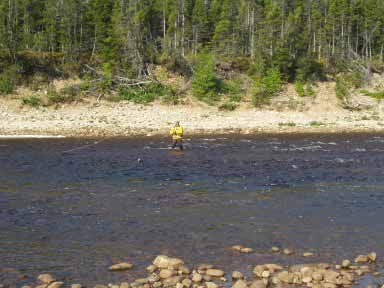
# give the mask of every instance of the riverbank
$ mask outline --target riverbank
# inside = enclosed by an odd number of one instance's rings
[[[284,265],[273,263],[258,264],[249,267],[249,271],[227,271],[221,267],[206,263],[197,265],[192,267],[186,264],[182,259],[161,255],[157,256],[141,275],[145,275],[130,281],[130,275],[138,272],[129,273],[136,266],[130,262],[113,263],[108,269],[112,273],[122,273],[126,275],[126,281],[118,283],[110,283],[96,284],[94,288],[218,288],[222,287],[243,288],[292,287],[327,288],[335,288],[339,287],[348,288],[358,285],[362,286],[361,280],[365,277],[365,287],[381,287],[376,283],[381,274],[377,269],[377,254],[373,252],[366,255],[358,255],[354,261],[345,258],[341,263],[334,264],[326,263],[315,263]],[[75,288],[90,287],[83,284],[75,283],[69,283],[63,279],[58,279],[52,274],[45,273],[37,276],[35,281],[23,284],[22,288],[55,288],[68,287]],[[244,248],[240,245],[236,245],[232,248],[241,258],[241,253],[253,253],[252,248]],[[281,253],[288,256],[295,253],[289,249],[284,249]],[[313,253],[306,252],[301,256],[307,258],[314,257]],[[272,253],[280,253],[280,248],[272,246]],[[248,252],[241,252],[243,248]],[[3,285],[0,287],[9,287]]]
[[[353,112],[342,109],[325,110],[310,109],[301,112],[295,111],[276,111],[264,109],[248,108],[241,108],[236,111],[221,111],[216,108],[205,105],[187,105],[169,106],[158,103],[147,105],[139,105],[127,102],[114,103],[106,101],[96,102],[97,100],[48,108],[44,107],[36,108],[21,105],[17,99],[0,99],[0,135],[45,135],[75,137],[103,137],[167,135],[169,127],[176,121],[180,121],[185,128],[187,135],[206,134],[228,134],[232,133],[243,134],[270,133],[332,133],[355,132],[384,132],[384,113],[370,110],[358,112]]]

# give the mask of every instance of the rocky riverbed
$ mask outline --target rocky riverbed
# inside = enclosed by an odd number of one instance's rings
[[[381,272],[377,272],[378,258],[374,251],[366,255],[360,255],[352,260],[346,259],[339,263],[325,263],[297,264],[286,266],[275,263],[257,263],[247,271],[226,271],[226,269],[209,264],[200,264],[193,267],[188,265],[184,260],[163,255],[158,255],[146,269],[145,276],[130,282],[112,283],[101,283],[94,286],[94,288],[217,288],[221,287],[244,288],[265,288],[270,287],[281,288],[298,287],[321,288],[348,288],[359,284],[359,280],[366,275],[379,276]],[[45,274],[38,275],[35,282],[21,287],[24,288],[54,288],[69,287],[73,288],[90,287],[85,283],[65,283],[61,279],[57,279],[52,274]],[[129,273],[134,266],[132,262],[122,262],[106,267],[111,273]],[[282,253],[288,255],[294,254],[294,250],[272,247],[271,253]],[[236,245],[230,248],[239,253],[252,253],[251,248]],[[312,257],[308,251],[301,256],[305,257]],[[373,284],[366,287],[375,288]],[[7,285],[0,285],[3,288],[7,288]]]
[[[268,108],[246,108],[231,112],[221,111],[214,107],[201,104],[188,105],[168,106],[157,103],[149,105],[139,105],[127,102],[113,103],[105,101],[98,103],[90,102],[59,106],[55,108],[49,107],[32,108],[25,106],[21,106],[18,100],[6,99],[0,99],[0,135],[61,135],[71,137],[108,137],[142,135],[168,135],[168,131],[175,121],[180,121],[185,126],[187,135],[206,134],[235,134],[272,133],[321,132],[326,133],[383,131],[384,113],[381,109],[353,112],[344,109],[327,107],[319,110],[312,108],[305,111],[279,111]]]

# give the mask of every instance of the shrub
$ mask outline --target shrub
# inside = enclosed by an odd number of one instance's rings
[[[200,100],[212,105],[217,102],[220,98],[220,93],[222,90],[222,85],[221,81],[217,78],[215,70],[215,62],[212,54],[204,53],[198,56],[198,62],[195,68],[195,72],[192,79],[192,92],[195,97]]]
[[[384,99],[384,91],[375,92],[371,92],[364,90],[362,91],[361,92],[361,93],[367,96],[374,98],[378,100]]]
[[[5,75],[1,74],[0,77],[0,94],[7,95],[12,93],[14,89],[14,85],[12,79],[11,79]]]
[[[15,87],[15,81],[17,74],[17,69],[15,66],[11,66],[5,70],[0,74],[0,94],[7,95],[12,93]]]
[[[49,87],[47,90],[47,97],[49,102],[48,103],[49,105],[62,103],[66,102],[66,98],[63,94],[59,93],[58,92],[54,87]]]
[[[119,101],[131,101],[135,103],[142,104],[146,104],[152,102],[159,97],[165,102],[172,104],[177,104],[178,98],[176,94],[173,89],[168,86],[163,85],[156,83],[151,83],[151,84],[144,86],[120,87],[118,94],[110,97],[109,98],[110,101],[118,102]]]
[[[269,103],[270,99],[278,94],[282,89],[283,83],[280,72],[277,68],[268,69],[266,74],[264,77],[256,79],[252,90],[253,98],[253,102],[255,106],[257,106]]]
[[[365,80],[363,75],[359,72],[352,72],[342,75],[342,77],[343,79],[349,87],[354,88],[360,88],[365,84]]]
[[[68,86],[61,89],[60,92],[61,93],[66,96],[68,102],[69,101],[74,101],[79,94],[81,93],[81,89],[80,86],[76,85],[77,86]]]
[[[278,124],[280,125],[278,126],[283,127],[296,127],[296,123],[292,122],[285,122],[287,123],[283,122]]]
[[[266,76],[263,79],[263,83],[267,97],[272,97],[277,95],[282,89],[283,82],[282,79],[279,69],[275,68],[270,68],[272,69],[267,70]]]
[[[295,80],[304,82],[311,81],[323,80],[326,79],[323,65],[317,61],[314,55],[305,55],[307,56],[303,56],[298,59],[296,64],[298,68],[296,68],[295,75]]]
[[[23,98],[22,101],[23,105],[26,105],[34,107],[38,107],[43,105],[43,103],[40,97],[39,97],[35,95],[31,95],[33,96]]]
[[[294,83],[296,91],[300,97],[305,97],[314,96],[315,92],[313,89],[311,84],[309,83],[304,83],[300,81],[297,81]]]
[[[229,80],[225,82],[224,87],[226,93],[229,94],[230,101],[235,102],[240,102],[242,98],[242,94],[241,83],[239,80]]]
[[[325,126],[325,123],[317,121],[312,121],[308,124],[310,124],[310,126],[315,127]]]
[[[103,71],[103,79],[100,83],[100,88],[105,92],[111,89],[112,89],[113,83],[113,77],[112,64],[110,63],[105,63],[102,65]]]
[[[232,102],[227,102],[223,104],[219,107],[219,110],[226,111],[232,111],[236,110],[237,106],[237,104]]]
[[[337,98],[338,98],[343,101],[347,101],[350,95],[350,90],[348,84],[341,75],[336,79],[336,85],[335,90]]]

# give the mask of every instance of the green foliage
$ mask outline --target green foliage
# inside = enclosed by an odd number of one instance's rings
[[[275,53],[272,58],[272,65],[273,67],[277,67],[281,73],[281,76],[285,78],[286,79],[292,80],[294,72],[293,73],[295,63],[290,52],[288,48],[284,47],[279,47]]]
[[[231,102],[226,102],[221,105],[220,104],[219,110],[226,111],[232,111],[236,110],[236,109],[238,106],[238,104]]]
[[[35,95],[31,95],[33,96],[23,98],[22,101],[23,105],[27,105],[33,107],[38,107],[43,105],[43,101],[42,100],[39,96]]]
[[[283,85],[283,81],[279,69],[275,68],[270,68],[264,77],[256,79],[252,90],[253,100],[254,106],[258,106],[269,103],[270,99],[278,94],[282,89]]]
[[[357,72],[351,72],[342,75],[343,81],[351,88],[356,88],[354,89],[360,88],[363,86],[365,81],[363,76],[361,73]]]
[[[214,57],[210,54],[204,53],[199,56],[197,60],[198,62],[195,68],[195,72],[192,79],[192,92],[195,97],[200,100],[212,105],[213,104],[220,100],[220,94],[223,90],[222,83],[218,78],[215,71],[215,64]]]
[[[264,78],[263,79],[263,84],[265,89],[266,95],[266,96],[270,98],[276,96],[282,89],[282,87],[283,83],[281,74],[278,68],[272,68],[268,70]]]
[[[265,72],[266,68],[265,64],[263,60],[264,59],[260,59],[260,61],[253,62],[250,66],[247,72],[248,75],[254,78],[259,78],[263,76]]]
[[[110,63],[105,63],[102,65],[103,71],[103,79],[100,83],[100,88],[105,92],[106,92],[112,89],[113,83],[113,77],[112,64]]]
[[[178,98],[172,88],[159,84],[149,84],[144,86],[120,87],[117,95],[114,95],[108,98],[111,101],[117,102],[122,101],[131,101],[138,104],[146,104],[150,103],[154,101],[158,98],[161,98],[165,102],[171,104],[178,104]]]
[[[284,121],[283,123],[279,123],[279,126],[282,127],[296,127],[296,123],[292,122],[287,122],[285,123]]]
[[[309,83],[304,83],[300,81],[297,81],[294,83],[296,91],[300,97],[311,97],[315,95],[315,91],[313,89],[311,84]]]
[[[312,81],[322,80],[326,79],[323,65],[317,61],[314,55],[307,55],[298,59],[297,63],[297,67],[295,73],[295,78],[297,81],[301,81],[305,82]]]
[[[11,79],[6,75],[1,74],[0,77],[0,95],[5,95],[10,94],[12,93],[14,89],[14,85],[12,79]]]
[[[0,95],[5,95],[10,94],[14,91],[15,85],[16,76],[16,71],[17,71],[15,66],[12,66],[8,68],[0,74]]]
[[[242,94],[243,92],[241,86],[242,84],[240,80],[236,79],[232,80],[229,80],[225,81],[223,89],[225,92],[225,93],[229,95],[229,100],[232,102],[240,102],[242,98]]]
[[[361,93],[367,96],[371,97],[375,99],[380,100],[384,99],[384,91],[375,92],[371,92],[364,90],[362,90]]]
[[[53,104],[57,104],[66,102],[66,97],[62,94],[57,91],[54,87],[48,87],[47,91],[47,95],[46,93],[49,103],[49,105]]]
[[[326,124],[322,122],[316,121],[312,121],[308,124],[312,127],[318,127],[325,126]]]
[[[350,95],[350,89],[348,84],[342,76],[339,76],[338,78],[337,76],[335,90],[337,98],[343,101],[349,100],[348,99]]]

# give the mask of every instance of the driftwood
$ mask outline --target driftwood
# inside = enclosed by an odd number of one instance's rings
[[[138,79],[131,79],[117,75],[113,77],[112,82],[114,85],[118,86],[127,87],[140,86],[149,84],[153,83],[162,84],[157,79],[148,75]],[[93,72],[98,78],[91,81],[93,83],[97,83],[102,81],[105,80],[105,76],[94,68],[86,64],[85,67],[89,70]]]

